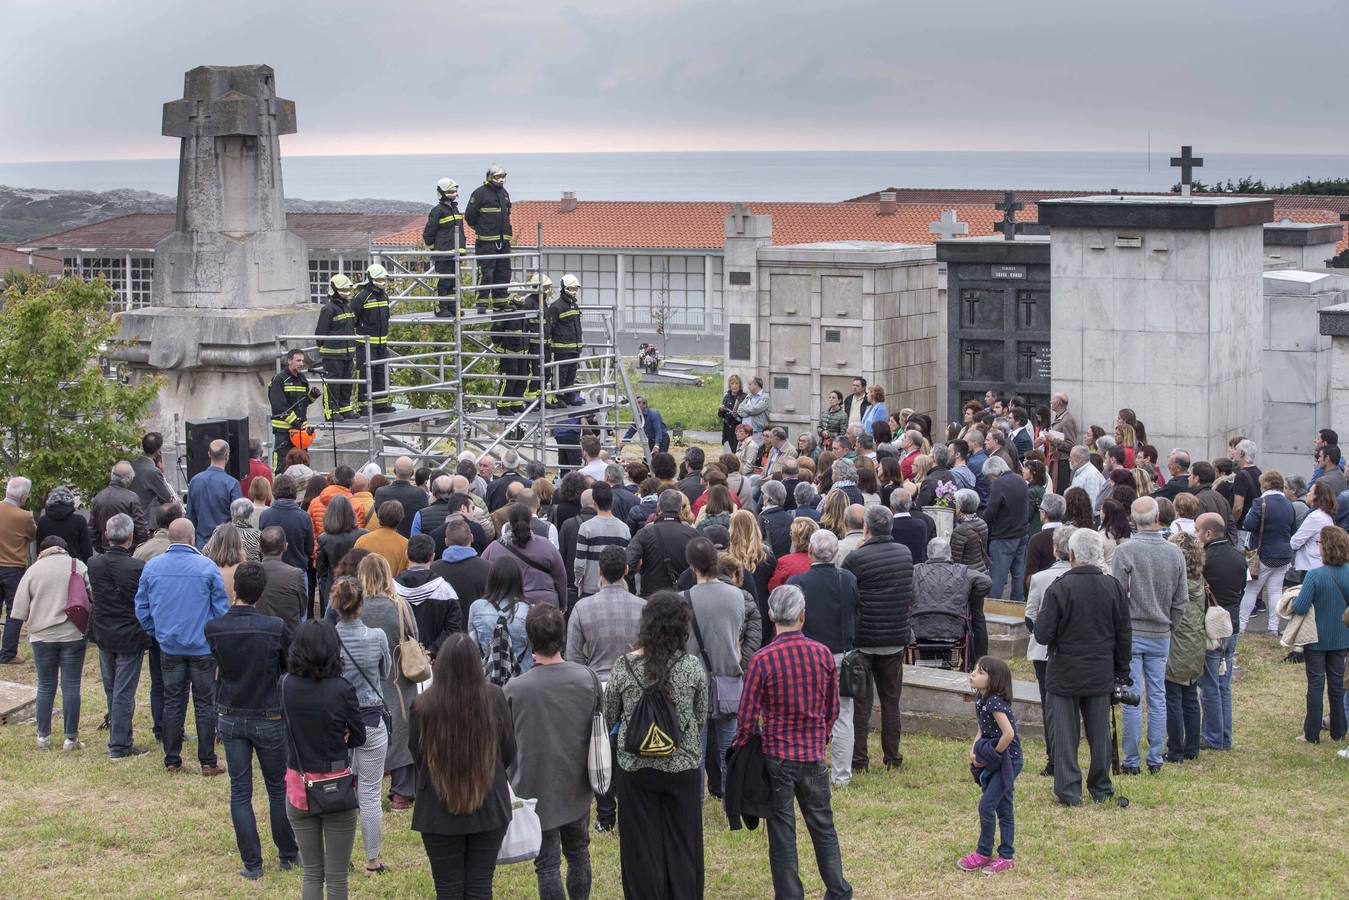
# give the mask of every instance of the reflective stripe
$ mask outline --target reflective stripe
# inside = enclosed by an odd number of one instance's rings
[[[290,423],[282,420],[272,419],[271,422],[272,427],[279,430],[283,429],[287,431],[290,427]]]
[[[386,344],[388,340],[388,336],[367,336],[368,343],[381,345]]]
[[[354,313],[350,312],[337,314],[331,318],[333,322],[351,319],[354,317]]]
[[[350,347],[340,348],[324,348],[320,348],[320,353],[330,355],[352,355],[354,352],[354,348]]]
[[[368,301],[363,304],[363,308],[367,309],[374,308],[387,307],[390,305],[387,300],[385,301]]]
[[[550,346],[556,349],[579,349],[585,346],[581,343],[570,343],[550,342]]]
[[[572,317],[581,315],[581,311],[578,309],[558,313],[558,318],[568,317]]]
[[[480,207],[478,211],[485,213],[497,213],[501,212],[501,207]]]
[[[446,224],[458,220],[462,220],[464,216],[457,214],[453,214],[439,219],[439,224]]]
[[[307,393],[309,387],[298,385],[292,385],[288,384],[283,386],[283,392],[290,392]]]

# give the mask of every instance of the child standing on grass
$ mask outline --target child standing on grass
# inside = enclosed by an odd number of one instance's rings
[[[957,864],[960,869],[992,875],[1012,869],[1014,853],[1014,782],[1024,763],[1015,717],[1011,706],[1012,679],[1009,667],[1003,660],[984,655],[977,662],[970,676],[970,684],[976,695],[975,706],[979,729],[970,754],[970,767],[973,778],[983,789],[978,806],[980,818],[980,834],[975,852],[960,859]],[[1001,829],[1001,841],[996,859],[992,855],[995,826]]]

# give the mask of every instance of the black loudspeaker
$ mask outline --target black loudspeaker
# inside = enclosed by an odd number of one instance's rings
[[[211,418],[186,421],[186,452],[187,474],[189,480],[210,465],[208,453],[210,444],[216,440],[226,440],[230,448],[230,455],[226,471],[237,479],[245,478],[249,470],[248,453],[248,418]]]

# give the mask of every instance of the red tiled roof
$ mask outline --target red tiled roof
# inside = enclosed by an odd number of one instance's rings
[[[166,213],[144,213],[122,215],[105,221],[26,241],[21,246],[40,248],[142,250],[151,250],[174,229],[175,215]],[[287,217],[289,227],[302,237],[311,250],[362,251],[367,250],[370,237],[404,229],[415,223],[419,229],[424,217],[420,215],[349,213],[290,213]]]
[[[0,274],[7,272],[12,268],[23,272],[29,271],[30,261],[30,254],[17,252],[14,245],[0,245]],[[33,271],[47,275],[58,275],[62,273],[63,265],[61,258],[46,255],[42,255],[34,253],[31,260]]]

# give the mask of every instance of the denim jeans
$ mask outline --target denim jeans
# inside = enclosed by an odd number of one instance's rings
[[[853,698],[840,696],[839,711],[838,717],[831,731],[829,755],[830,769],[830,783],[836,786],[845,786],[850,784],[855,737],[853,721]],[[844,654],[834,654],[836,668],[840,663]]]
[[[725,785],[726,767],[725,763],[726,753],[734,738],[737,728],[737,719],[733,717],[709,717],[703,730],[702,737],[702,743],[704,750],[704,763],[709,752],[715,752],[720,762],[720,780],[721,792],[724,793]],[[715,748],[710,745],[715,734]]]
[[[1132,641],[1132,653],[1130,667],[1134,690],[1143,693],[1147,707],[1147,764],[1152,766],[1162,765],[1167,721],[1166,694],[1164,683],[1165,668],[1170,646],[1170,638],[1134,634]],[[1123,710],[1123,766],[1140,767],[1140,741],[1142,737],[1142,707],[1124,705]]]
[[[1028,551],[1029,535],[1023,535],[1020,539],[1019,545],[1011,569],[1011,602],[1024,603],[1026,598],[1025,593],[1026,584],[1025,573],[1025,565]]]
[[[1322,707],[1323,694],[1328,692],[1329,702],[1330,738],[1338,742],[1346,736],[1346,715],[1344,679],[1348,650],[1320,651],[1303,648],[1307,680],[1306,713],[1304,724],[1304,737],[1308,742],[1319,743],[1322,720]]]
[[[1258,598],[1263,597],[1268,611],[1268,634],[1278,634],[1280,621],[1275,611],[1282,594],[1284,585],[1284,577],[1289,570],[1290,564],[1286,562],[1281,565],[1268,566],[1261,560],[1256,578],[1248,581],[1244,590],[1239,612],[1240,632],[1245,632]]]
[[[132,749],[133,739],[132,727],[135,709],[135,700],[145,651],[130,653],[115,653],[100,649],[99,654],[101,675],[109,713],[109,730],[108,749],[111,757],[127,756]]]
[[[153,735],[156,742],[162,742],[163,734],[164,689],[161,656],[157,642],[153,642],[148,654],[148,665],[150,677],[150,701],[153,729]]]
[[[15,659],[18,654],[20,635],[23,622],[14,618],[12,614],[18,585],[26,569],[19,567],[0,567],[0,608],[3,608],[6,619],[3,630],[3,636],[0,640],[0,663]]]
[[[1014,858],[1014,779],[1024,766],[1024,756],[1018,756],[1009,763],[1015,769],[1013,776],[1010,780],[1002,770],[974,769],[974,777],[983,790],[978,806],[980,821],[980,833],[975,852],[987,857],[993,856],[995,830],[1000,830],[1000,842],[997,849],[998,856],[1009,860]]]
[[[588,900],[591,891],[592,875],[589,847],[589,810],[580,819],[543,832],[540,850],[534,862],[539,900]],[[567,861],[567,875],[564,889],[561,873],[561,858],[564,854]]]
[[[989,573],[992,583],[988,598],[993,599],[1003,599],[1003,592],[1010,575],[1013,586],[1013,596],[1016,597],[1016,586],[1019,580],[1015,572],[1017,558],[1020,552],[1022,563],[1020,568],[1024,571],[1024,554],[1020,537],[1006,539],[990,540],[989,545],[990,566]]]
[[[1201,730],[1203,743],[1208,749],[1225,751],[1232,748],[1233,733],[1231,684],[1235,661],[1235,652],[1238,636],[1234,634],[1226,640],[1224,646],[1217,650],[1206,650],[1204,672],[1199,681],[1202,721]],[[1226,670],[1220,675],[1221,662],[1226,661]]]
[[[780,900],[799,900],[804,897],[798,865],[794,802],[799,804],[802,817],[810,834],[821,879],[825,883],[825,900],[844,900],[853,896],[852,886],[844,879],[839,843],[832,814],[827,768],[824,762],[805,762],[766,757],[773,793],[773,813],[767,824],[770,868],[774,887],[774,896]]]
[[[294,832],[286,813],[284,780],[287,757],[285,725],[281,719],[251,718],[221,715],[219,719],[219,733],[223,742],[230,781],[230,812],[237,845],[245,870],[260,871],[263,863],[253,804],[253,756],[256,751],[266,790],[272,839],[282,860],[298,861],[299,853]]]
[[[215,663],[212,655],[186,656],[161,653],[161,666],[164,680],[165,702],[163,728],[163,740],[166,767],[180,766],[188,692],[191,691],[197,735],[198,761],[204,766],[216,766],[218,758],[215,751],[216,717],[214,706],[214,687]]]
[[[37,676],[36,699],[36,728],[38,737],[48,737],[51,732],[51,722],[58,679],[61,686],[64,736],[72,740],[78,737],[81,700],[80,685],[87,644],[83,637],[78,640],[62,642],[32,642],[31,647]]]
[[[1196,684],[1185,685],[1167,680],[1165,684],[1167,707],[1167,754],[1174,759],[1184,757],[1192,758],[1198,755],[1200,747],[1201,715]]]

